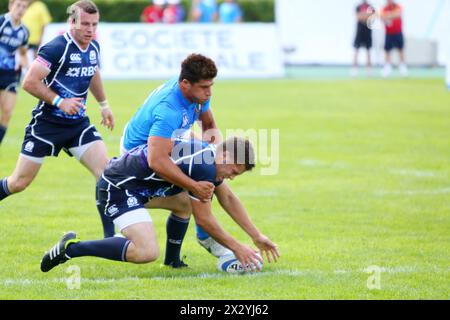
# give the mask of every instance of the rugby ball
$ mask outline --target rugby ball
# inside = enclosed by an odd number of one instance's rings
[[[240,262],[233,253],[229,253],[222,256],[218,258],[217,267],[219,271],[221,271],[233,274],[241,274],[246,272]],[[263,265],[260,261],[258,264],[259,270],[261,270]],[[251,268],[247,273],[248,272],[252,272]]]

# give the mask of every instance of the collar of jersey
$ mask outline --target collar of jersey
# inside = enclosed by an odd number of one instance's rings
[[[15,26],[12,19],[11,18],[10,14],[8,13],[6,14],[5,15],[5,20],[9,21],[11,25],[15,32],[16,31],[22,26],[22,22],[21,24],[20,22],[18,26]]]
[[[66,37],[67,38],[73,43],[74,43],[81,52],[86,53],[88,50],[90,46],[90,43],[85,50],[83,50],[72,36],[71,37],[70,31],[68,31],[65,33]]]

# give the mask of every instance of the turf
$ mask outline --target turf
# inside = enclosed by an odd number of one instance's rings
[[[43,253],[59,239],[63,231],[76,230],[82,239],[98,239],[102,233],[94,199],[94,180],[86,169],[62,153],[59,158],[48,158],[34,183],[24,192],[0,202],[0,261],[0,298],[5,299],[450,299],[450,96],[441,79],[378,80],[344,81],[279,80],[269,81],[217,81],[214,88],[213,108],[217,122],[222,129],[280,129],[279,172],[275,175],[261,175],[260,167],[230,183],[244,203],[259,229],[276,242],[282,255],[277,264],[265,264],[263,272],[253,275],[233,276],[217,271],[213,257],[196,244],[192,222],[183,249],[190,270],[170,270],[160,267],[161,259],[149,265],[134,265],[91,258],[75,259],[46,274],[39,272],[39,262]],[[110,156],[117,155],[122,128],[151,90],[161,82],[106,82],[105,87],[116,118],[116,129],[111,133],[100,127],[99,113],[91,97],[88,113],[106,141]],[[22,91],[6,138],[0,149],[0,176],[6,176],[13,170],[35,100]],[[215,213],[226,229],[239,239],[250,244],[250,240],[215,203]],[[167,212],[156,210],[152,212],[161,248],[164,243]],[[72,275],[70,266],[79,266],[81,283],[80,289],[70,289],[67,284]],[[378,266],[380,276],[378,289],[369,289],[370,275],[366,270],[371,266]]]

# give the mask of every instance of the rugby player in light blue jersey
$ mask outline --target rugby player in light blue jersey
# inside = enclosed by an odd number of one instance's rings
[[[0,145],[5,135],[16,101],[17,88],[19,84],[20,69],[29,67],[26,54],[29,35],[27,28],[22,24],[21,20],[29,4],[29,0],[9,0],[9,12],[4,15],[0,15]],[[16,52],[18,51],[20,55],[20,61],[16,64]]]
[[[153,91],[144,103],[126,126],[121,143],[121,153],[143,144],[147,144],[151,150],[149,162],[153,170],[166,180],[190,192],[203,201],[207,201],[211,198],[214,186],[208,182],[191,180],[171,161],[169,156],[172,150],[173,140],[185,136],[189,136],[192,125],[198,120],[201,124],[203,140],[212,143],[219,143],[221,139],[210,106],[210,102],[214,80],[217,74],[216,64],[211,59],[199,54],[191,54],[182,63],[179,77],[168,81]],[[192,210],[187,193],[184,192],[169,198],[159,198],[149,201],[148,208],[160,208],[170,210],[186,220],[174,219],[170,215],[167,222],[167,239],[164,265],[180,266],[179,254],[180,246],[170,239],[185,237],[181,233],[186,232],[188,223]],[[229,250],[218,243],[197,225],[197,238],[199,243],[216,257],[229,253]],[[110,234],[105,234],[105,237],[112,236],[114,232],[113,225]]]
[[[95,127],[90,122],[87,116],[86,102],[89,89],[101,106],[102,124],[112,130],[114,126],[114,120],[112,112],[107,103],[98,67],[100,55],[98,43],[94,39],[99,19],[98,9],[94,3],[88,0],[81,0],[72,5],[69,9],[69,19],[70,31],[57,37],[40,48],[37,59],[33,62],[24,80],[23,86],[26,91],[40,100],[32,112],[32,120],[26,128],[24,140],[14,173],[0,181],[0,201],[10,195],[24,190],[33,180],[39,171],[46,156],[57,156],[62,149],[82,163],[98,180],[108,161],[106,147]]]
[[[102,214],[111,218],[125,237],[113,237],[91,241],[80,241],[74,232],[67,232],[59,242],[44,255],[41,261],[41,271],[46,272],[74,257],[92,256],[112,260],[136,263],[148,263],[158,259],[159,251],[155,229],[150,216],[144,206],[150,198],[163,198],[182,192],[182,189],[171,183],[163,180],[149,165],[150,154],[154,151],[145,144],[131,150],[120,157],[111,160],[98,183],[99,190],[97,201],[102,209]],[[250,141],[240,138],[233,137],[216,147],[196,140],[177,142],[174,146],[171,160],[183,173],[196,181],[208,181],[216,186],[215,193],[221,206],[251,238],[254,243],[269,262],[276,261],[279,256],[278,248],[270,239],[260,232],[251,220],[242,204],[223,179],[231,179],[255,167],[254,151]],[[191,191],[189,194],[195,220],[200,225],[219,242],[231,250],[244,266],[257,266],[262,259],[253,248],[238,241],[226,232],[218,223],[211,211],[211,201],[201,202]],[[181,243],[183,238],[173,240]]]

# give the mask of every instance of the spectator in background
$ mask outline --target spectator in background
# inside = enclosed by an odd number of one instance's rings
[[[242,12],[240,6],[233,0],[224,0],[224,2],[220,4],[219,9],[219,21],[222,23],[238,23],[242,21]]]
[[[29,30],[29,41],[28,45],[29,53],[29,60],[32,62],[37,56],[37,52],[42,42],[43,37],[45,28],[52,20],[52,18],[47,7],[45,3],[41,1],[37,1],[33,0],[27,10],[22,20],[24,24]]]
[[[183,21],[185,16],[185,11],[183,7],[180,3],[182,1],[178,0],[167,0],[167,5],[165,9],[164,8],[163,18],[163,22],[171,24],[175,23],[179,23]]]
[[[0,145],[5,135],[16,103],[17,89],[20,79],[20,68],[28,68],[28,60],[26,55],[29,32],[22,22],[22,18],[26,11],[29,4],[28,0],[9,0],[8,10],[10,10],[5,14],[0,15]],[[0,180],[0,202],[3,197],[2,180]],[[17,55],[21,58],[16,59]]]
[[[381,18],[385,25],[385,29],[386,33],[384,49],[385,49],[385,64],[382,72],[382,76],[386,77],[390,75],[392,71],[391,58],[391,51],[395,48],[399,50],[400,61],[399,70],[402,76],[408,76],[408,70],[405,63],[403,30],[402,21],[402,7],[392,0],[387,0],[387,4],[381,11]]]
[[[372,46],[372,30],[369,28],[368,23],[369,18],[375,13],[375,9],[365,0],[356,7],[357,26],[356,33],[354,44],[355,52],[354,56],[353,65],[351,72],[352,76],[358,76],[358,55],[360,47],[365,47],[367,51],[367,66],[368,72],[370,72],[371,66],[371,59],[370,50]]]
[[[216,0],[193,0],[191,12],[190,16],[190,20],[194,22],[206,23],[210,23],[218,21],[218,10]]]
[[[152,0],[153,4],[149,5],[150,6],[145,7],[141,15],[141,22],[148,23],[159,23],[163,22],[164,10],[164,5],[166,4],[166,0]]]

